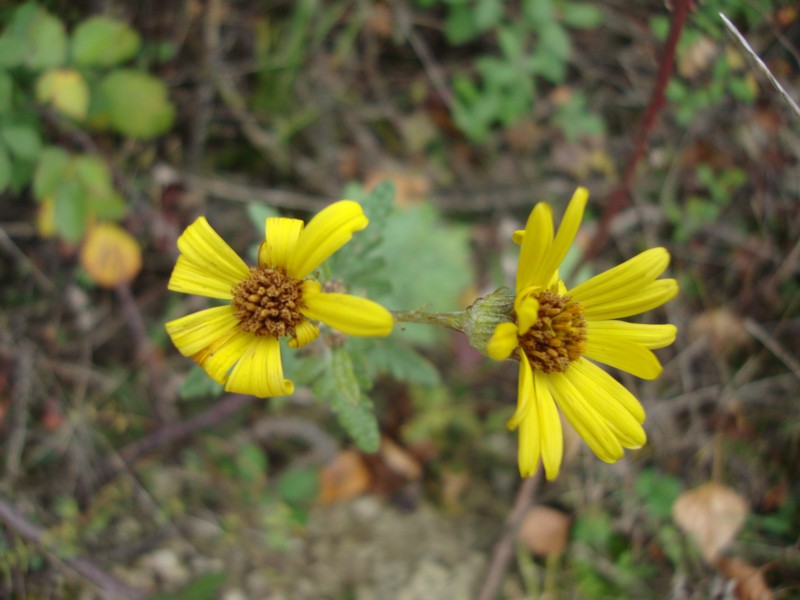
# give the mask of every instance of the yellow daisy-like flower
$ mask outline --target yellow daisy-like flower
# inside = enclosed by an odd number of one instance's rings
[[[504,322],[497,326],[487,345],[488,356],[499,361],[514,355],[520,359],[517,409],[507,424],[510,429],[519,428],[519,469],[523,477],[532,476],[542,460],[548,480],[558,475],[563,453],[563,438],[558,409],[599,458],[611,464],[623,456],[623,448],[639,448],[645,443],[644,410],[636,398],[612,377],[592,361],[603,363],[645,379],[655,379],[663,369],[652,350],[667,346],[675,340],[676,327],[669,324],[639,324],[619,320],[662,305],[678,293],[678,285],[674,279],[657,279],[667,267],[670,256],[665,248],[651,249],[569,290],[558,276],[558,269],[577,233],[588,197],[587,189],[579,188],[573,195],[555,237],[551,209],[546,203],[538,203],[530,214],[525,230],[514,233],[514,241],[521,244],[512,322]]]
[[[305,226],[301,220],[290,218],[267,218],[265,239],[259,249],[257,267],[249,267],[211,227],[203,216],[199,218],[178,238],[179,256],[168,285],[169,290],[231,301],[226,305],[207,309],[167,323],[166,328],[174,344],[183,355],[191,358],[228,391],[266,397],[293,393],[294,385],[283,376],[279,344],[280,337],[289,336],[289,347],[298,348],[314,340],[320,333],[315,321],[320,321],[346,334],[357,336],[388,336],[393,327],[393,317],[385,308],[369,300],[345,294],[324,292],[317,281],[307,278],[318,266],[351,239],[353,233],[364,229],[369,222],[358,202],[344,200],[330,205],[318,214]]]

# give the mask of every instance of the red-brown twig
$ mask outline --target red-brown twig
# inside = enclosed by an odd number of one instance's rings
[[[619,184],[606,200],[604,213],[594,236],[584,256],[585,262],[597,254],[606,242],[608,237],[610,224],[613,218],[630,200],[630,193],[636,168],[645,153],[647,142],[665,102],[665,92],[673,70],[678,41],[687,19],[692,0],[675,0],[669,33],[661,56],[657,78],[639,131],[635,140],[634,147],[629,156]]]
[[[479,596],[477,600],[492,600],[496,595],[513,553],[514,543],[517,537],[520,525],[523,518],[532,504],[541,479],[542,470],[541,465],[535,476],[524,480],[518,491],[514,506],[506,522],[506,530],[503,536],[496,544],[493,550],[492,559],[488,572]]]
[[[57,548],[51,543],[46,542],[46,532],[23,517],[8,503],[0,497],[0,519],[21,538],[42,547],[50,553],[59,561],[98,587],[111,597],[138,600],[146,596],[145,592],[131,587],[126,584],[85,558],[59,558]]]

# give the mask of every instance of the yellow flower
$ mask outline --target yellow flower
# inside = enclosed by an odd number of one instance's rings
[[[324,292],[317,281],[307,278],[318,266],[351,239],[353,233],[364,229],[369,223],[359,203],[345,200],[330,205],[314,217],[305,227],[301,220],[289,218],[267,218],[265,239],[258,250],[258,266],[249,268],[210,226],[204,217],[198,218],[178,239],[179,256],[168,285],[169,290],[231,301],[226,305],[207,309],[167,323],[166,328],[174,344],[184,356],[189,356],[228,391],[266,397],[285,395],[293,392],[294,384],[283,376],[279,344],[280,337],[289,336],[289,347],[298,348],[314,340],[320,333],[315,321],[320,321],[346,334],[357,336],[388,336],[393,327],[393,317],[384,307],[366,299],[344,294]]]
[[[669,255],[665,248],[651,249],[569,290],[558,276],[558,269],[577,233],[588,197],[587,189],[579,188],[573,195],[555,237],[550,206],[539,202],[530,214],[525,230],[514,233],[514,241],[521,244],[512,322],[504,322],[497,326],[487,345],[487,352],[492,359],[503,360],[514,354],[520,359],[517,409],[507,424],[510,429],[519,428],[519,469],[523,477],[532,476],[542,460],[548,480],[558,475],[563,453],[563,438],[558,409],[599,458],[607,462],[614,462],[623,456],[623,448],[639,448],[645,443],[644,410],[634,396],[593,361],[606,364],[645,379],[655,379],[663,369],[651,350],[667,346],[675,340],[676,328],[672,325],[638,324],[619,320],[657,307],[673,298],[679,290],[674,279],[657,279],[669,264]]]

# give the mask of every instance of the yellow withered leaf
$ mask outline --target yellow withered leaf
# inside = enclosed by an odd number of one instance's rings
[[[80,255],[81,264],[95,282],[100,286],[111,288],[121,284],[130,282],[138,274],[142,265],[141,250],[136,240],[125,230],[114,224],[104,223],[92,227],[85,239]]]

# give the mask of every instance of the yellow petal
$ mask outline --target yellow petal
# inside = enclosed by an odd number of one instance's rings
[[[166,323],[165,327],[177,349],[185,356],[191,356],[238,329],[239,323],[235,316],[232,305],[227,305],[203,310]]]
[[[673,343],[678,329],[673,324],[641,324],[615,320],[588,320],[587,325],[589,339],[596,337],[613,338],[626,340],[640,344],[649,349],[656,349],[666,347]]]
[[[639,423],[643,423],[645,419],[645,412],[641,405],[634,395],[609,374],[597,365],[589,361],[581,359],[572,364],[570,369],[577,369],[581,371],[608,394],[609,397],[613,398],[635,418]]]
[[[551,248],[541,266],[540,277],[549,282],[553,275],[571,247],[580,226],[586,204],[588,200],[588,190],[580,186],[573,195],[566,210]]]
[[[679,290],[677,282],[673,279],[662,279],[645,284],[641,289],[634,291],[629,295],[599,301],[591,300],[592,304],[584,305],[584,315],[587,320],[612,319],[623,318],[642,313],[653,308],[660,306],[675,297]]]
[[[320,321],[345,334],[356,336],[370,336],[381,337],[388,336],[393,328],[394,320],[390,312],[380,305],[370,300],[346,294],[330,293],[323,293],[319,291],[319,283],[312,281],[306,281],[303,285],[303,306],[300,311],[307,318]]]
[[[211,345],[192,356],[193,360],[206,371],[211,378],[218,383],[223,384],[227,382],[229,374],[234,365],[246,352],[250,346],[256,342],[257,338],[250,333],[239,329],[216,341]]]
[[[266,218],[265,227],[265,238],[259,248],[259,265],[262,266],[286,268],[290,258],[295,250],[298,239],[303,229],[303,221],[298,219],[274,217]]]
[[[168,284],[168,290],[214,298],[231,299],[231,288],[248,276],[250,271],[244,262],[211,227],[203,216],[190,225],[178,239],[177,245],[181,253]]]
[[[364,214],[361,206],[356,202],[349,200],[342,200],[327,207],[317,214],[307,225],[298,238],[297,243],[287,265],[287,275],[299,279],[305,278],[324,261],[351,239],[353,233],[364,229],[368,225],[368,220]]]
[[[623,454],[623,450],[616,435],[610,429],[601,415],[590,405],[565,374],[559,373],[551,373],[547,377],[554,399],[565,416],[574,429],[600,459],[609,463],[617,461]]]
[[[643,345],[616,337],[597,335],[588,337],[584,355],[588,358],[628,372],[638,377],[649,380],[657,378],[662,373],[662,367],[654,353]]]
[[[523,335],[538,321],[539,303],[534,294],[539,292],[541,288],[532,286],[518,293],[515,299],[514,308],[517,318],[518,330]]]
[[[507,359],[518,345],[518,338],[517,336],[518,330],[516,325],[507,321],[506,323],[500,323],[495,329],[487,344],[487,353],[489,357],[495,360],[503,360]]]
[[[526,357],[522,356],[520,363],[520,367],[518,375],[518,390],[517,407],[514,413],[507,423],[507,427],[512,430],[519,426],[530,410],[534,402],[533,377],[533,371]]]
[[[320,334],[319,328],[314,324],[307,320],[303,320],[296,328],[295,337],[289,340],[288,345],[292,348],[301,348],[316,339]]]
[[[534,395],[538,412],[538,418],[540,429],[542,461],[544,465],[547,480],[554,480],[558,475],[563,455],[563,435],[561,422],[555,402],[551,395],[545,374],[540,372],[534,372]]]
[[[642,289],[645,285],[653,281],[663,273],[669,263],[669,255],[665,248],[654,248],[643,252],[627,261],[596,276],[570,290],[570,295],[577,301],[587,306],[622,298]]]
[[[279,343],[277,339],[266,336],[256,338],[233,368],[225,387],[226,391],[252,395],[262,398],[287,395],[292,393],[294,389],[293,383],[283,377]]]
[[[575,362],[569,369],[569,378],[579,392],[597,411],[605,420],[615,434],[622,446],[630,448],[640,448],[646,441],[646,435],[640,421],[635,418],[632,414],[589,375],[586,370],[580,368]],[[588,361],[579,361],[584,364]]]
[[[514,231],[512,235],[512,239],[513,243],[517,245],[521,245],[525,237],[525,230],[516,230],[518,231]]]
[[[536,204],[530,215],[526,225],[524,238],[521,245],[516,281],[516,291],[520,291],[530,286],[544,287],[547,283],[541,275],[541,264],[548,254],[553,240],[553,226],[551,208],[545,203],[541,202]]]

